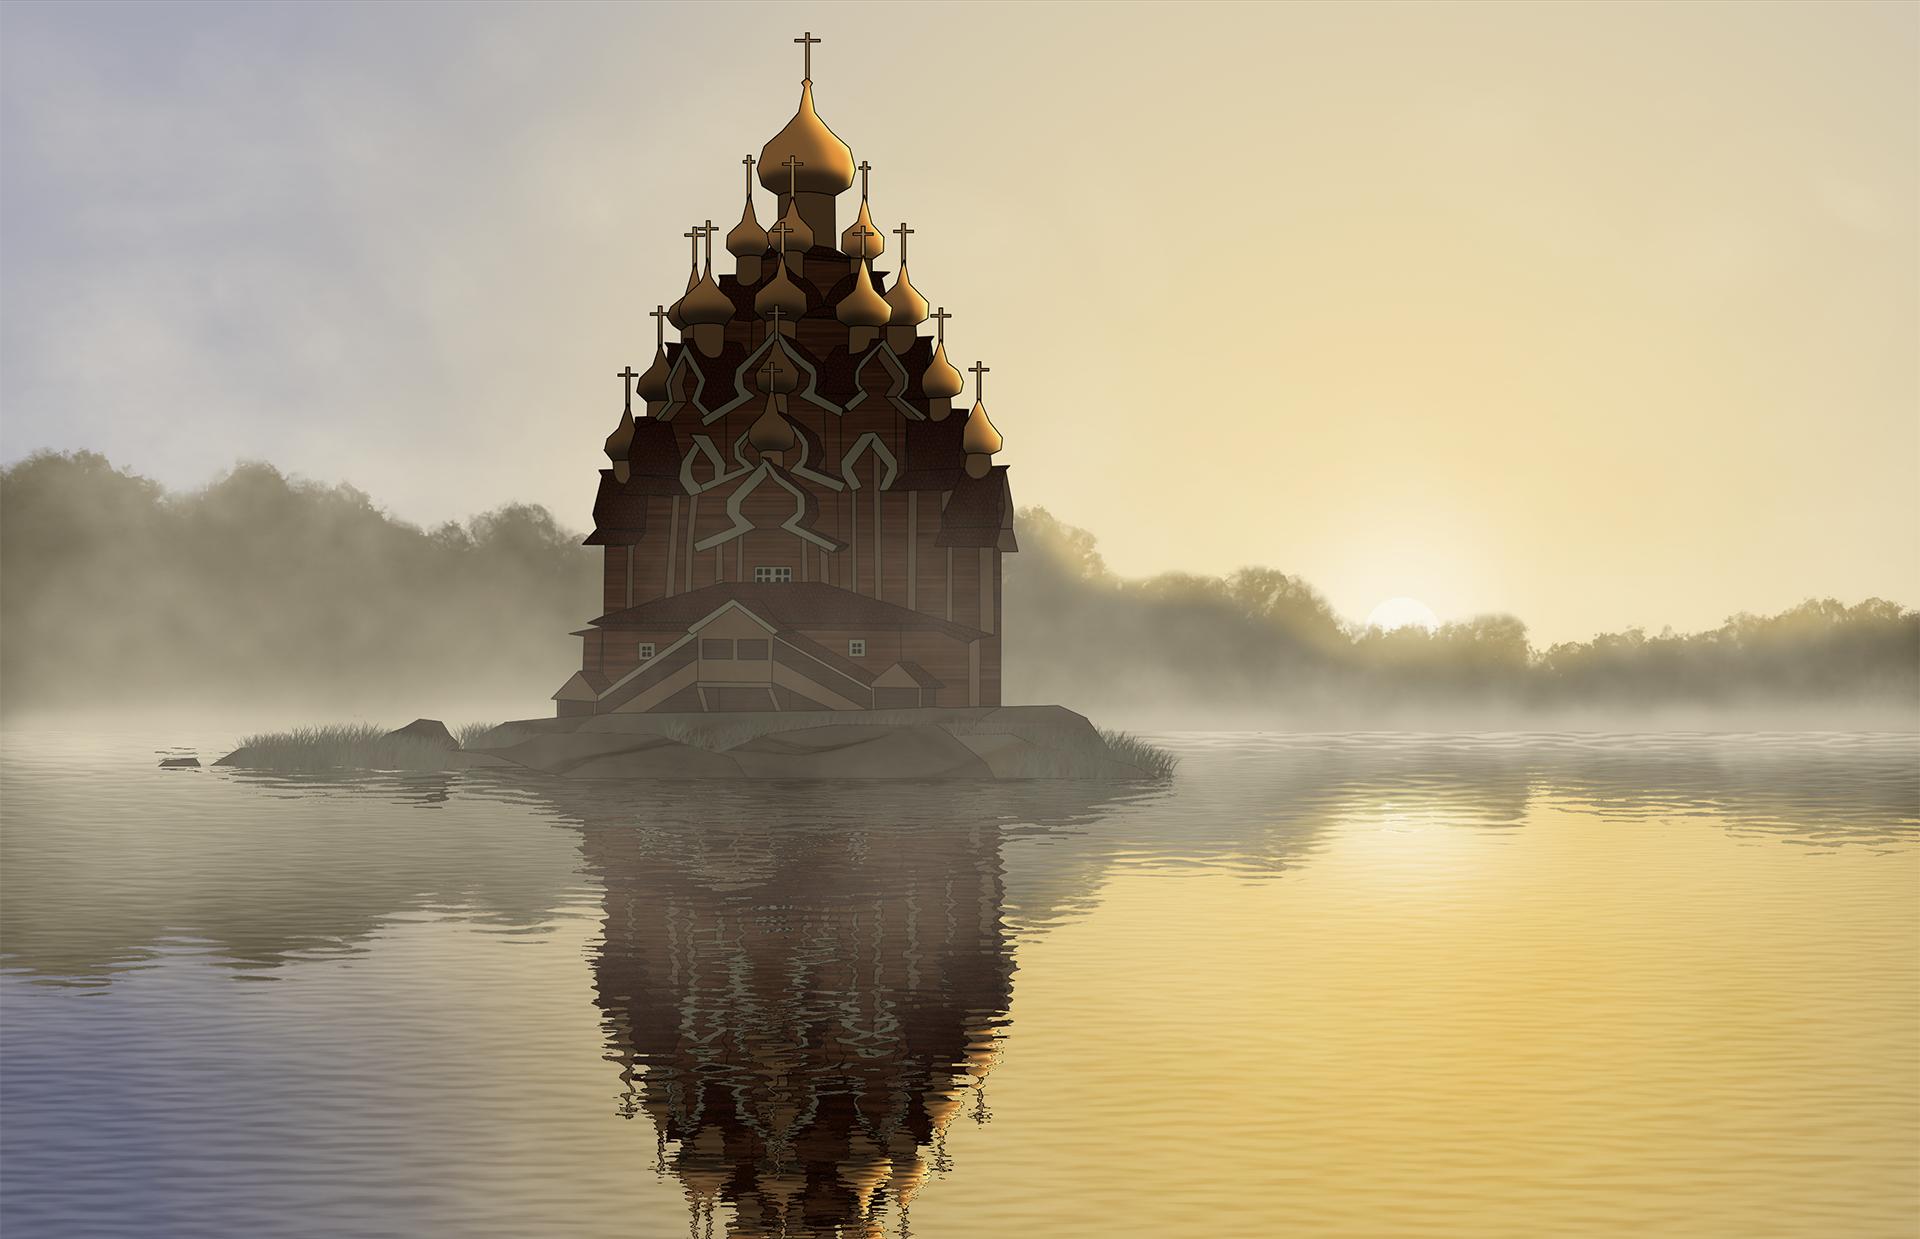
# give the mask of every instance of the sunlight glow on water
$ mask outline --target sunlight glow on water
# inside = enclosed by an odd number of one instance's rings
[[[633,1235],[867,1233],[941,1235],[1869,1235],[1910,1233],[1920,1202],[1920,752],[1911,736],[1177,736],[1186,763],[1172,788],[586,785],[452,774],[310,779],[152,768],[151,744],[8,733],[0,758],[0,1229],[9,1235]]]

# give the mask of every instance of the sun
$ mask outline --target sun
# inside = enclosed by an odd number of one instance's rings
[[[1431,632],[1439,627],[1439,621],[1432,609],[1417,599],[1402,596],[1390,598],[1376,605],[1368,615],[1366,621],[1366,626],[1391,631],[1410,626],[1416,626]]]

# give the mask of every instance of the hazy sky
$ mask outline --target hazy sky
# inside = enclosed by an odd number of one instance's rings
[[[0,455],[85,447],[173,485],[196,485],[244,457],[359,486],[406,518],[430,522],[525,498],[587,528],[600,446],[620,406],[616,369],[648,360],[653,306],[684,288],[687,224],[738,219],[742,165],[793,113],[803,26],[823,36],[814,70],[820,112],[873,171],[876,225],[911,224],[915,284],[949,310],[955,360],[983,359],[1018,498],[1092,530],[1122,573],[1267,564],[1308,577],[1355,618],[1391,594],[1422,598],[1444,618],[1508,610],[1546,642],[1634,624],[1695,628],[1816,594],[1920,601],[1920,19],[1915,5],[765,6],[639,7],[33,6],[8,3],[0,22]]]

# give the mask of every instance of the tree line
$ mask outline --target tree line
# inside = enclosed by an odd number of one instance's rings
[[[175,494],[92,453],[39,453],[0,470],[0,707],[11,710],[126,704],[213,706],[265,702],[320,709],[384,701],[525,700],[525,714],[545,713],[547,696],[579,663],[578,629],[598,611],[600,556],[539,506],[516,504],[427,529],[394,518],[356,488],[291,479],[267,463],[244,463],[203,489]],[[1897,722],[1920,718],[1920,613],[1886,600],[1811,600],[1773,616],[1737,615],[1705,633],[1612,633],[1536,649],[1520,619],[1502,615],[1388,633],[1344,622],[1305,580],[1260,566],[1217,577],[1178,573],[1128,580],[1107,569],[1093,537],[1034,507],[1019,514],[1020,552],[1005,561],[1006,696],[1192,725],[1240,720],[1321,726],[1424,725],[1452,720],[1521,726],[1546,715],[1631,716],[1665,711],[1752,712],[1786,723],[1861,708]]]

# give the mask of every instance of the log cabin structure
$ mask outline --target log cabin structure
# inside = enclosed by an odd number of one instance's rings
[[[739,222],[723,237],[734,273],[715,274],[711,220],[689,228],[690,270],[682,298],[656,308],[656,354],[644,373],[625,367],[623,410],[606,442],[589,544],[603,549],[602,612],[582,631],[582,669],[553,695],[561,716],[635,711],[852,710],[1001,704],[1002,556],[1017,549],[1006,466],[994,462],[1003,445],[982,401],[986,366],[975,362],[972,409],[956,409],[966,383],[945,349],[946,308],[933,311],[907,271],[908,225],[881,232],[872,221],[870,170],[815,112],[808,33],[797,114],[745,165],[746,198]],[[837,211],[858,176],[859,204],[843,229]],[[770,228],[759,223],[755,175],[772,199]],[[892,237],[897,243],[898,274],[877,267]]]

